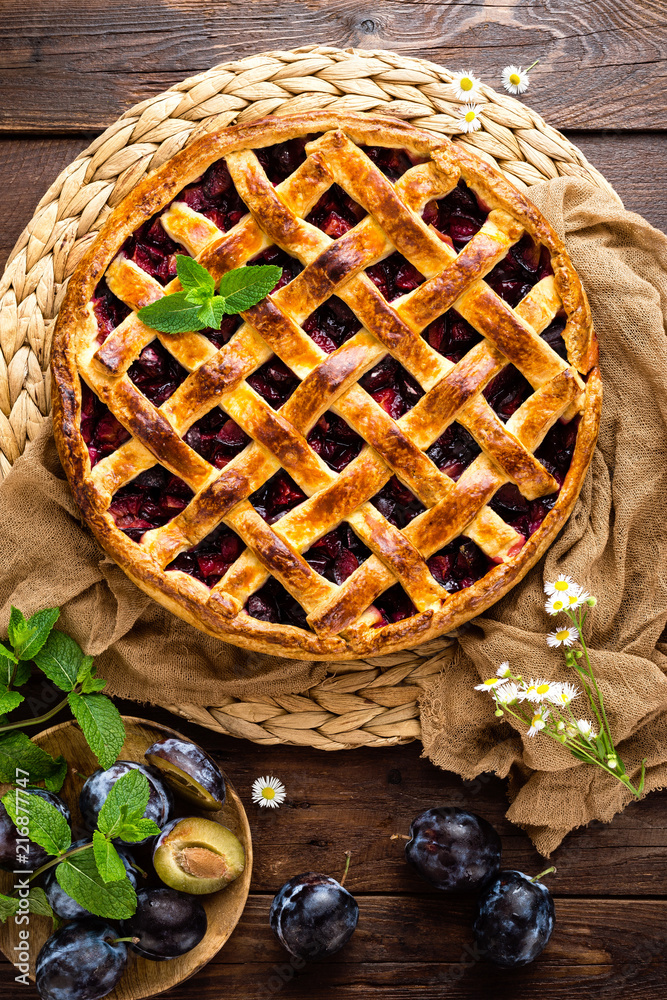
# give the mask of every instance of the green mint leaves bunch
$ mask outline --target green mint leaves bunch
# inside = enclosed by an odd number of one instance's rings
[[[53,916],[44,891],[31,883],[53,866],[58,883],[69,896],[96,916],[119,920],[132,916],[137,906],[136,892],[127,875],[125,866],[113,842],[114,838],[135,844],[161,831],[153,821],[144,817],[150,794],[148,779],[140,771],[133,769],[120,777],[113,786],[99,813],[97,825],[90,842],[73,848],[70,826],[60,812],[49,802],[36,795],[28,795],[17,786],[4,795],[2,802],[21,835],[40,845],[52,858],[25,880],[29,885],[29,912]],[[20,902],[16,895],[0,895],[0,923],[19,911]]]
[[[177,274],[183,290],[165,296],[138,310],[137,316],[147,326],[160,332],[174,334],[197,331],[207,328],[220,329],[223,316],[239,313],[252,307],[273,290],[282,275],[282,269],[274,265],[260,265],[244,266],[230,271],[222,276],[216,295],[214,278],[205,267],[189,256],[178,254],[176,258]]]
[[[17,609],[12,606],[6,643],[0,643],[0,782],[15,782],[17,769],[29,775],[30,785],[42,782],[49,791],[59,792],[67,772],[67,762],[62,755],[55,758],[34,743],[23,730],[29,726],[40,725],[68,707],[79,724],[91,749],[104,770],[116,761],[125,740],[125,728],[118,710],[108,697],[100,693],[107,682],[95,675],[93,658],[85,655],[73,638],[53,628],[60,614],[58,607],[39,611],[28,619]],[[26,683],[31,673],[31,661],[66,695],[64,699],[39,716],[12,722],[8,716],[25,701],[25,696],[17,689]]]

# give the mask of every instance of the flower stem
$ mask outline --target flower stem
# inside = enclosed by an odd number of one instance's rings
[[[351,853],[353,853],[349,850],[345,852],[345,854],[347,859],[343,875],[339,883],[342,887],[343,886],[348,873],[351,861]]]
[[[539,59],[536,59],[530,66],[526,68],[523,72],[528,73],[533,67],[539,63]]]

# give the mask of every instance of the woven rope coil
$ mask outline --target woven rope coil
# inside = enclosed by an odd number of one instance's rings
[[[60,174],[42,198],[11,253],[0,286],[0,482],[50,411],[49,361],[53,328],[70,276],[109,213],[149,171],[154,170],[203,132],[273,114],[278,116],[324,109],[389,113],[437,134],[456,136],[461,102],[454,96],[450,72],[430,62],[389,52],[307,46],[291,51],[272,51],[215,67],[129,109]],[[454,640],[444,638],[415,650],[377,659],[329,664],[326,680],[305,694],[240,702],[230,699],[216,707],[166,706],[172,711],[209,728],[262,743],[291,743],[329,749],[396,744],[419,738],[418,701],[421,680],[442,668],[443,652]],[[615,195],[607,181],[568,140],[522,103],[483,85],[480,130],[455,140],[500,169],[520,189],[559,176],[578,175]]]

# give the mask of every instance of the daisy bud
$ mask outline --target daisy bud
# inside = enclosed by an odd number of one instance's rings
[[[597,598],[593,596],[589,596],[586,601],[586,604],[590,607],[595,607],[597,603]]]
[[[497,717],[501,717],[505,714],[504,713],[501,709],[497,708],[494,714]]]

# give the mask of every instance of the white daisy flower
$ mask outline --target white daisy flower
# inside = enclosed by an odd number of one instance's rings
[[[490,691],[502,684],[502,679],[498,677],[493,677],[495,678],[490,678],[484,681],[479,685],[475,686],[475,690],[482,691]]]
[[[540,702],[547,698],[552,689],[555,685],[543,679],[532,680],[525,686],[521,692],[521,701],[527,700],[534,703]]]
[[[517,685],[513,682],[507,682],[494,691],[494,697],[497,703],[504,705],[512,704],[520,699],[520,693],[521,693]]]
[[[511,674],[511,669],[508,661],[503,661],[498,668],[496,676],[500,678],[508,678]]]
[[[549,596],[557,595],[565,598],[569,593],[576,592],[578,586],[569,575],[560,575],[553,583],[549,582],[545,583],[544,588],[545,593]]]
[[[536,735],[545,728],[546,720],[549,716],[549,711],[543,704],[535,712],[531,720],[531,725],[528,731],[527,735],[532,737]]]
[[[481,122],[480,117],[481,109],[479,105],[467,104],[460,110],[461,117],[457,120],[456,125],[457,131],[465,133],[470,133],[481,129]]]
[[[504,89],[509,93],[514,94],[522,94],[529,88],[529,79],[528,72],[536,65],[539,60],[535,60],[527,69],[523,69],[515,65],[509,65],[503,69],[501,77]]]
[[[579,586],[575,584],[563,599],[569,609],[577,608],[586,603],[590,595]]]
[[[545,604],[545,609],[548,614],[552,616],[555,616],[564,611],[569,605],[567,596],[557,593],[550,596]]]
[[[285,800],[286,796],[286,791],[284,786],[280,780],[272,776],[257,778],[252,787],[252,802],[262,807],[278,808]]]
[[[579,733],[585,740],[589,741],[595,738],[596,734],[590,721],[582,719],[577,720],[577,729]]]
[[[552,633],[547,634],[547,642],[550,647],[557,647],[561,645],[569,647],[575,642],[578,637],[577,629],[573,627],[563,628]]]
[[[451,82],[452,87],[456,96],[460,100],[465,100],[470,101],[480,97],[479,88],[482,82],[469,71],[461,71],[455,74]]]
[[[574,685],[568,682],[552,685],[552,691],[546,696],[547,700],[556,705],[564,707],[568,706],[575,698],[579,696],[580,692]]]

